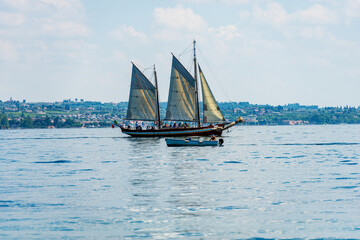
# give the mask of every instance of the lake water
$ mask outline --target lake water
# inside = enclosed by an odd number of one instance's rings
[[[324,126],[239,126],[223,136],[225,147],[190,147],[168,148],[163,138],[131,138],[122,134],[119,129],[68,129],[0,130],[0,239],[84,239],[141,239],[221,239],[266,238],[360,238],[360,125],[328,125]]]

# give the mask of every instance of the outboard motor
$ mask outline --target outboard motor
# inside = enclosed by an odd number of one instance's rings
[[[219,146],[222,146],[224,142],[224,140],[223,139],[219,139]]]

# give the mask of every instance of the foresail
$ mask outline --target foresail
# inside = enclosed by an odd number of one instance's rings
[[[220,122],[225,121],[225,119],[216,101],[210,88],[200,67],[199,65],[199,73],[201,82],[203,99],[203,122],[205,123]]]
[[[157,118],[156,113],[156,90],[154,86],[138,68],[133,64],[131,86],[129,98],[127,115],[126,120],[139,120],[156,121]]]
[[[186,121],[196,121],[195,104],[195,81],[191,74],[187,71],[183,65],[173,56],[172,65],[169,93],[167,109],[166,116],[165,120]]]

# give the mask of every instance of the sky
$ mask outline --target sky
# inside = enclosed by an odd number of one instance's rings
[[[90,101],[119,102],[128,100],[131,75],[131,60],[153,81],[151,68],[155,63],[158,77],[160,101],[167,102],[170,77],[172,53],[179,58],[185,67],[191,67],[191,45],[193,40],[197,40],[197,53],[198,61],[218,102],[236,101],[257,104],[283,105],[290,103],[325,106],[360,106],[360,0],[172,0],[103,0],[0,0],[0,100],[14,99],[35,102],[43,101],[50,102],[76,98]]]

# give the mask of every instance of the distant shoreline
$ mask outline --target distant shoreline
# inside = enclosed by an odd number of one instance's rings
[[[3,101],[0,100],[0,129],[27,129],[31,128],[40,129],[44,129],[49,127],[62,128],[79,128],[83,127],[88,128],[111,127],[115,120],[126,119],[128,102],[111,103],[107,103],[79,100],[72,101],[71,99],[60,102],[48,102],[28,103],[24,100],[20,102],[15,100]],[[248,102],[220,102],[218,104],[225,118],[230,121],[234,121],[240,116],[246,121],[245,125],[313,125],[336,124],[360,124],[360,107],[319,107],[315,105],[307,106],[296,103],[276,106],[251,104]],[[163,120],[166,112],[167,104],[160,101],[160,115]],[[202,107],[199,112],[202,113]]]
[[[329,125],[333,126],[338,125],[359,125],[360,123],[346,123],[326,124],[296,124],[292,125],[286,124],[270,124],[266,125],[254,124],[248,124],[244,123],[239,125],[238,126],[238,127],[245,126],[257,127],[262,126],[324,126]],[[74,127],[50,128],[1,128],[0,130],[18,130],[37,129],[47,130],[60,129],[98,129],[113,128],[110,126],[106,126],[102,127]],[[115,130],[117,130],[117,127],[115,127]]]

